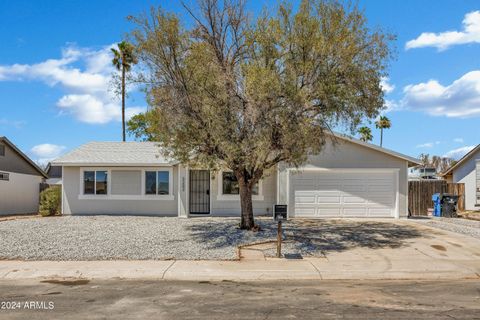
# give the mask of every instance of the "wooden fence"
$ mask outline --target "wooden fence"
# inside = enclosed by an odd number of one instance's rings
[[[418,181],[408,181],[408,193],[409,215],[414,216],[427,216],[429,208],[433,208],[432,195],[435,193],[448,193],[459,196],[458,205],[458,211],[464,211],[465,207],[465,187],[463,183],[448,183],[444,180],[422,180]]]

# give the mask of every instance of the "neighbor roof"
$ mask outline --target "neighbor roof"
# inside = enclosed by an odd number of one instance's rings
[[[9,146],[12,149],[22,158],[28,163],[42,176],[46,178],[48,178],[48,177],[44,171],[34,162],[17,147],[9,140],[4,136],[0,136],[0,142],[2,142]]]
[[[360,145],[380,152],[385,153],[394,157],[402,159],[407,161],[409,166],[416,165],[421,165],[421,161],[420,160],[388,149],[369,143],[356,139],[350,136],[334,132],[334,136],[341,139]]]
[[[440,175],[444,176],[449,174],[455,169],[463,163],[479,150],[480,150],[480,144],[478,145],[470,151],[457,162],[443,173]]]
[[[161,149],[157,142],[91,142],[81,146],[62,156],[52,161],[51,165],[61,165],[65,166],[72,165],[98,165],[109,166],[136,165],[140,166],[166,164],[174,164],[175,162],[164,157],[160,153]]]

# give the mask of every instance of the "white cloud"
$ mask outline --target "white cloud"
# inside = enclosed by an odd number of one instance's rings
[[[395,86],[394,85],[389,83],[389,78],[387,77],[382,77],[380,84],[381,87],[385,94],[388,94],[392,92],[395,88]]]
[[[430,80],[426,82],[407,86],[404,89],[404,97],[401,102],[402,107],[417,111],[423,111],[431,115],[464,118],[478,116],[480,115],[480,70],[476,70],[467,73],[447,86],[444,86],[436,80]]]
[[[471,43],[480,43],[480,11],[474,11],[466,14],[462,22],[463,26],[463,31],[449,31],[438,33],[424,32],[417,38],[406,43],[406,49],[426,47],[435,47],[439,50],[444,50],[452,46],[457,45]]]
[[[73,115],[78,121],[94,124],[99,124],[121,120],[121,107],[109,90],[111,75],[114,71],[111,61],[110,46],[106,46],[98,50],[94,50],[87,48],[80,48],[70,45],[62,50],[61,59],[51,59],[35,64],[19,64],[0,66],[0,81],[19,81],[34,80],[41,81],[52,87],[59,86],[66,90],[66,94],[57,101],[57,106],[61,112]],[[126,108],[126,114],[131,116],[146,109],[142,107]]]
[[[445,157],[451,158],[457,160],[461,158],[475,147],[476,146],[466,146],[464,147],[463,147],[451,150],[447,152],[444,156]]]
[[[53,158],[57,157],[65,150],[65,146],[58,145],[46,143],[34,146],[31,150],[32,154],[38,157],[43,158]]]
[[[453,139],[453,141],[459,143],[463,143],[464,141],[464,139],[462,138],[457,138]]]
[[[17,129],[19,129],[23,127],[26,123],[26,121],[18,120],[11,120],[4,118],[0,118],[0,127],[3,126],[11,126]]]
[[[429,142],[421,144],[420,144],[415,147],[417,148],[431,148],[435,145],[434,144],[433,142]]]

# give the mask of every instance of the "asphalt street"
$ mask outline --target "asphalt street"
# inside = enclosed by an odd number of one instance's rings
[[[444,281],[325,281],[219,282],[146,281],[116,280],[100,281],[78,280],[49,280],[45,281],[33,280],[0,281],[0,319],[268,319],[480,319],[480,280]]]

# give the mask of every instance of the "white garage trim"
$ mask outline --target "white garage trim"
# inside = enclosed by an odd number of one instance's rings
[[[290,168],[286,169],[287,171],[287,194],[286,201],[289,208],[288,215],[294,210],[294,205],[292,208],[290,201],[290,197],[291,193],[290,187],[291,185],[290,180],[292,173],[299,173],[307,171],[321,172],[342,173],[394,173],[394,186],[396,186],[395,195],[395,199],[394,218],[397,219],[399,218],[399,192],[400,188],[399,181],[399,176],[400,168],[330,168],[308,167],[301,167],[299,168]]]

